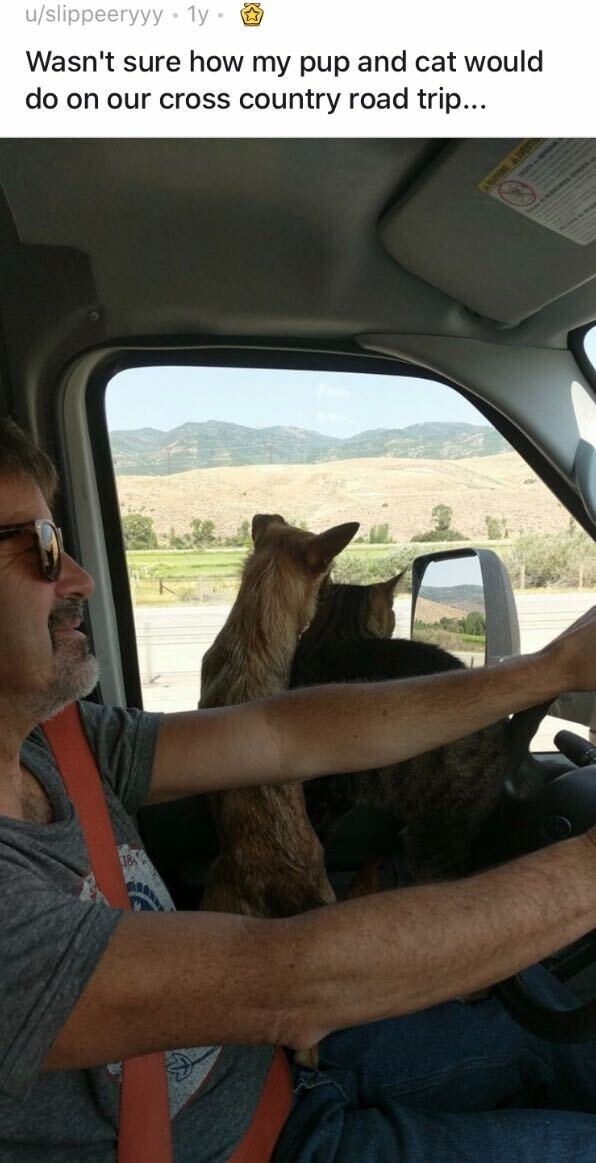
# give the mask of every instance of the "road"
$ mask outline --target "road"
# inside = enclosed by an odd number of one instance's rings
[[[135,609],[135,618],[144,705],[148,710],[187,710],[196,706],[199,695],[199,680],[202,657],[227,617],[229,606],[207,605],[203,606],[158,607],[140,606]],[[582,592],[532,595],[524,592],[516,595],[522,651],[529,652],[539,649],[596,602],[596,592]],[[409,632],[410,597],[396,600],[397,636],[407,636]],[[552,725],[556,731],[565,725],[562,720],[551,720],[548,736],[552,741]],[[541,734],[540,744],[548,747],[546,728]]]

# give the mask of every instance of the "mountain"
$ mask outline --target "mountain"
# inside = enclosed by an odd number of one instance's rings
[[[357,459],[371,457],[453,459],[493,455],[510,449],[505,440],[491,427],[463,423],[429,422],[398,429],[373,429],[343,440],[300,428],[285,426],[254,428],[225,422],[210,421],[200,423],[188,422],[167,432],[149,428],[128,431],[114,430],[110,435],[116,475],[169,475],[199,468],[251,465],[324,463],[332,460]]]
[[[419,592],[419,597],[429,605],[438,605],[451,611],[451,616],[455,616],[459,613],[463,615],[471,611],[478,611],[484,614],[485,610],[484,591],[482,585],[462,584],[449,587],[427,586],[423,584]]]
[[[452,422],[427,422],[400,429],[378,429],[366,431],[341,442],[340,459],[374,457],[383,455],[398,458],[450,459],[492,455],[510,450],[507,442],[492,427]]]

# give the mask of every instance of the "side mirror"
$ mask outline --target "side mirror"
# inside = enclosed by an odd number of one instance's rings
[[[490,550],[463,549],[433,553],[418,557],[413,561],[411,633],[413,639],[430,641],[461,656],[468,665],[491,663],[520,652],[520,636],[516,606],[508,571],[497,554]]]

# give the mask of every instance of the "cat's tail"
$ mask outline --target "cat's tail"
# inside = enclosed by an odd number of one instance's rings
[[[542,767],[533,760],[530,750],[530,743],[542,720],[548,712],[551,700],[515,714],[506,722],[507,757],[506,770],[506,789],[509,795],[517,799],[530,799],[540,790],[544,783],[544,775]]]

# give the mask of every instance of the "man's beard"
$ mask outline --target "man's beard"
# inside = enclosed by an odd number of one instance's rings
[[[65,706],[74,700],[86,697],[94,688],[99,678],[99,667],[86,639],[74,638],[70,639],[56,633],[60,628],[70,626],[74,622],[83,620],[83,602],[77,599],[65,599],[58,604],[52,612],[49,619],[49,631],[54,653],[54,675],[46,690],[38,696],[37,717],[42,721],[55,715]]]

